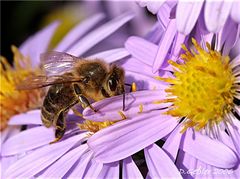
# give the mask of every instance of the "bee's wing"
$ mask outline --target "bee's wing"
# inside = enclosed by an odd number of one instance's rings
[[[59,75],[52,76],[38,75],[37,76],[33,75],[26,78],[26,79],[19,84],[17,86],[17,90],[28,90],[33,89],[40,88],[56,84],[68,83],[77,82],[83,81],[81,77],[77,78],[75,76],[75,78],[71,76],[64,75],[58,76]]]
[[[49,52],[41,54],[40,59],[41,57],[41,66],[48,77],[51,76],[61,75],[72,70],[72,69],[78,60],[82,60],[67,53],[61,52],[51,51],[53,52]]]

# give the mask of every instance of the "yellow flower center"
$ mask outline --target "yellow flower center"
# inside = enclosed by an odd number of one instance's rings
[[[184,61],[185,63],[179,64],[170,60],[169,63],[175,68],[174,72],[175,78],[168,78],[163,80],[172,84],[166,91],[169,93],[170,97],[167,102],[171,101],[173,103],[172,108],[169,109],[167,113],[174,116],[182,117],[186,117],[186,120],[183,131],[190,127],[194,127],[197,131],[207,126],[211,127],[223,120],[225,115],[232,109],[234,104],[233,101],[236,90],[233,85],[235,78],[232,73],[229,63],[229,56],[223,56],[218,52],[211,49],[209,44],[207,43],[208,51],[206,51],[197,43],[195,39],[191,39],[196,50],[188,51],[184,45],[183,48],[186,52],[180,56]]]
[[[32,69],[30,59],[25,57],[21,54],[16,47],[12,46],[12,50],[14,55],[13,66],[10,65],[5,58],[1,56],[0,61],[1,62],[0,67],[0,105],[1,109],[0,112],[0,131],[6,128],[8,120],[14,115],[21,113],[26,112],[32,109],[34,109],[41,106],[42,101],[43,91],[39,89],[33,90],[24,91],[20,91],[16,90],[16,86],[23,80],[28,76],[36,72]]]

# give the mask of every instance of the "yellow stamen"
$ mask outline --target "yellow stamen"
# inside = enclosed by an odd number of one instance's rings
[[[95,133],[102,129],[103,129],[112,125],[115,123],[120,121],[123,120],[127,119],[127,118],[123,112],[122,111],[118,111],[118,113],[121,117],[122,118],[121,120],[111,121],[107,120],[103,122],[99,122],[88,120],[86,120],[82,123],[78,123],[77,126],[82,130],[86,130],[90,132]]]
[[[135,82],[133,82],[131,86],[132,90],[132,92],[136,92],[137,90],[137,86]]]
[[[120,115],[122,119],[122,120],[127,119],[127,118],[123,112],[122,111],[118,111],[118,112]]]
[[[0,130],[6,129],[8,120],[14,115],[25,112],[29,111],[29,110],[37,108],[41,106],[44,93],[45,92],[41,89],[30,90],[24,91],[20,91],[16,90],[16,86],[22,82],[26,77],[35,73],[39,69],[32,69],[30,60],[28,57],[24,57],[14,45],[11,48],[14,56],[13,65],[12,67],[3,56],[0,59],[0,97],[0,108],[1,106],[0,115]]]
[[[143,111],[143,104],[140,104],[139,107],[139,112],[137,113],[142,113]]]
[[[197,43],[195,39],[191,39],[195,49],[190,51],[184,46],[181,47],[187,52],[180,57],[185,60],[183,64],[178,64],[172,61],[168,61],[177,69],[174,73],[175,78],[166,78],[166,79],[159,77],[155,78],[172,84],[169,88],[165,90],[173,98],[159,101],[157,102],[173,102],[173,107],[166,113],[174,116],[183,117],[187,117],[188,120],[184,123],[184,127],[182,131],[183,132],[188,128],[194,127],[196,130],[200,130],[208,125],[209,126],[213,126],[223,120],[225,115],[233,108],[234,102],[233,104],[234,95],[236,92],[236,88],[234,88],[234,84],[235,78],[229,64],[229,56],[223,56],[218,52],[211,49],[209,44],[207,44],[208,51],[206,51]]]

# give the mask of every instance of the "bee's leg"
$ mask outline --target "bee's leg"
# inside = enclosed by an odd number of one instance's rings
[[[84,107],[89,107],[95,112],[97,112],[97,110],[92,107],[87,98],[83,95],[81,90],[79,86],[76,84],[72,85],[74,86],[75,93],[77,94],[79,98],[79,102],[82,104],[83,104]]]
[[[52,144],[58,141],[62,138],[64,134],[66,129],[65,120],[66,113],[67,112],[64,111],[60,112],[60,113],[56,122],[55,138],[55,140],[49,143]]]

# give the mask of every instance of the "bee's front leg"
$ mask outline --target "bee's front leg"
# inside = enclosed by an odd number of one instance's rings
[[[97,112],[97,110],[93,108],[91,104],[89,102],[87,98],[83,95],[81,90],[79,86],[76,84],[72,85],[74,86],[75,93],[77,94],[79,98],[79,102],[84,106],[82,107],[89,107],[95,112]]]

